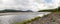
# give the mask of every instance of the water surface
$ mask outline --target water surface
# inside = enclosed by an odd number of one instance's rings
[[[41,17],[44,15],[51,13],[49,12],[16,12],[12,13],[0,13],[0,24],[10,24],[14,22],[21,22],[25,20],[29,20],[36,17],[40,16]]]

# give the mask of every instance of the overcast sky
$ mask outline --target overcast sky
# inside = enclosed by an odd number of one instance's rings
[[[7,9],[12,9],[21,10],[25,11],[26,10],[30,10],[35,11],[47,9],[53,9],[58,7],[59,5],[60,7],[60,1],[59,3],[60,0],[0,0],[0,10]]]

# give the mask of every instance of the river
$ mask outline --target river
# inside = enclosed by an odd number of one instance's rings
[[[14,22],[21,22],[25,20],[29,20],[36,17],[40,16],[41,17],[44,15],[50,14],[52,12],[11,12],[7,13],[0,13],[0,24],[10,24]]]

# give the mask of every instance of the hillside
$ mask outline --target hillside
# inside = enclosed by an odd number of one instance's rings
[[[45,10],[41,10],[37,12],[60,12],[60,7],[59,7],[55,9]]]
[[[55,12],[48,15],[45,15],[45,16],[35,21],[28,23],[26,24],[60,24],[60,12]]]

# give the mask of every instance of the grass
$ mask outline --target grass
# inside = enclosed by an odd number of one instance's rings
[[[12,24],[26,24],[36,20],[42,17],[37,17],[35,18],[30,20],[26,20],[22,22],[15,22]]]
[[[56,9],[52,9],[48,10],[42,10],[38,12],[60,12]]]

